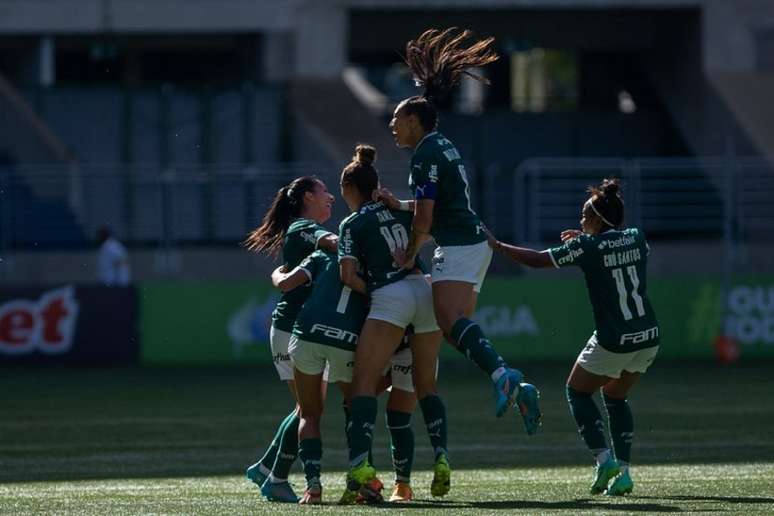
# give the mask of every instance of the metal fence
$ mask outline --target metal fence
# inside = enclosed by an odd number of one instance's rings
[[[626,208],[626,224],[643,228],[652,238],[669,239],[772,239],[774,223],[774,169],[771,161],[757,158],[591,159],[566,158],[540,158],[527,160],[514,171],[502,171],[492,166],[484,175],[484,198],[482,214],[492,229],[517,241],[539,242],[556,240],[561,229],[578,228],[582,205],[587,197],[586,186],[598,184],[602,178],[614,176],[621,179]]]
[[[338,167],[327,164],[274,164],[257,165],[179,166],[172,169],[135,165],[92,165],[76,167],[19,167],[0,170],[0,248],[76,246],[89,242],[99,226],[110,225],[127,243],[171,246],[186,243],[237,242],[259,222],[276,191],[294,177],[312,173],[324,180],[338,199]],[[622,179],[628,224],[642,227],[651,238],[674,239],[771,238],[774,225],[774,173],[770,161],[759,159],[545,159],[530,159],[514,170],[466,166],[473,193],[472,203],[495,234],[513,241],[555,241],[560,230],[577,227],[587,185],[598,183],[602,177],[616,176]],[[381,163],[381,173],[400,195],[406,195],[407,163]],[[342,200],[337,199],[331,226],[348,213]]]

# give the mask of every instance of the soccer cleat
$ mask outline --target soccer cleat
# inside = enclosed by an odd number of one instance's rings
[[[617,476],[607,489],[605,494],[609,496],[622,496],[631,493],[633,489],[633,482],[627,470]]]
[[[442,497],[449,493],[450,489],[450,468],[447,457],[442,453],[437,459],[434,466],[434,476],[431,485],[431,494],[435,497]]]
[[[257,462],[246,469],[246,477],[252,482],[259,486],[262,486],[268,477],[260,470],[261,463]]]
[[[317,488],[307,488],[304,493],[302,497],[298,500],[298,504],[303,505],[322,505],[322,489],[319,485]]]
[[[374,467],[370,465],[367,459],[362,461],[359,465],[350,469],[348,478],[354,480],[360,486],[364,485],[376,478],[376,472]]]
[[[525,430],[528,435],[534,435],[542,424],[542,415],[539,409],[538,402],[540,395],[538,390],[534,385],[527,383],[521,383],[516,398],[516,406],[520,413],[523,419]]]
[[[601,494],[606,490],[611,479],[612,479],[618,475],[620,468],[616,460],[611,455],[605,463],[597,465],[595,469],[595,479],[590,490],[592,494]]]
[[[403,482],[396,482],[391,496],[389,499],[390,502],[410,502],[413,498],[413,492],[411,488],[410,484]]]
[[[497,381],[494,386],[496,409],[496,417],[501,417],[507,411],[508,407],[513,406],[516,400],[517,389],[523,377],[522,373],[519,370],[508,368]]]
[[[377,478],[375,478],[360,487],[358,491],[358,503],[364,503],[370,505],[374,505],[382,503],[384,500],[381,492],[383,488],[383,483]]]
[[[359,492],[359,485],[354,481],[348,478],[347,481],[347,485],[339,500],[338,505],[353,505],[359,503],[360,496]]]
[[[299,500],[298,496],[296,495],[288,481],[276,483],[265,481],[261,488],[262,495],[269,501],[287,503],[297,503]]]

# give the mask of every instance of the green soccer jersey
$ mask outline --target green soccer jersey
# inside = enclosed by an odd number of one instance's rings
[[[486,240],[480,219],[472,208],[469,187],[466,172],[459,153],[452,143],[438,132],[433,132],[426,135],[416,148],[412,157],[409,184],[412,193],[417,200],[430,199],[435,201],[431,234],[439,246],[455,246],[476,244]]]
[[[300,267],[306,271],[312,282],[312,290],[297,317],[292,332],[298,339],[348,350],[355,350],[358,337],[368,313],[368,298],[352,290],[341,282],[336,255],[317,250],[301,263]]]
[[[635,227],[620,231],[611,230],[598,235],[582,235],[548,251],[556,267],[579,265],[584,274],[594,315],[598,343],[607,350],[619,353],[631,352],[659,344],[659,328],[654,312],[647,296],[647,263],[649,248],[642,231]]]
[[[353,258],[358,260],[365,272],[369,292],[404,278],[410,272],[397,266],[394,262],[392,254],[396,248],[407,248],[412,216],[410,212],[391,210],[380,202],[368,202],[341,222],[339,233],[341,238],[338,250],[339,260]]]
[[[286,233],[283,244],[283,261],[288,271],[298,266],[307,256],[314,252],[320,239],[330,234],[330,232],[312,220],[300,218],[291,223]],[[292,332],[294,321],[311,290],[310,286],[304,286],[282,295],[272,314],[272,324],[275,328],[287,332]]]

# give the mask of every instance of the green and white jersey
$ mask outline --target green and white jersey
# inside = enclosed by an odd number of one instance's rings
[[[584,274],[594,315],[598,344],[612,352],[625,353],[658,345],[660,336],[658,324],[654,312],[647,296],[647,263],[649,248],[642,231],[634,227],[620,231],[610,230],[598,235],[582,235],[548,251],[556,267],[578,265]]]
[[[486,240],[480,219],[472,208],[469,187],[466,172],[459,153],[452,143],[438,132],[433,132],[426,135],[416,148],[411,159],[411,168],[409,180],[409,187],[416,200],[430,199],[435,201],[431,234],[439,246],[455,246],[476,244]]]
[[[307,256],[314,252],[320,239],[332,233],[310,219],[299,218],[291,223],[286,233],[283,244],[283,261],[288,271],[298,266]],[[303,286],[282,295],[272,314],[272,324],[275,328],[287,332],[292,332],[294,321],[311,290],[310,286]]]
[[[352,290],[341,282],[338,263],[336,255],[318,250],[301,263],[300,267],[307,272],[312,282],[312,290],[295,320],[292,333],[302,340],[352,351],[356,349],[357,340],[368,313],[368,298]]]
[[[410,212],[391,210],[380,202],[367,202],[358,210],[343,220],[339,229],[340,240],[338,251],[339,260],[355,258],[365,271],[369,292],[404,278],[410,272],[395,265],[392,254],[396,248],[407,248],[413,215]]]

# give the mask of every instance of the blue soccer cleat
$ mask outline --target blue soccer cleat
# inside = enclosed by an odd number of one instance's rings
[[[496,417],[500,417],[506,412],[509,407],[514,405],[516,401],[516,392],[523,377],[522,373],[518,370],[509,368],[497,381],[494,386],[495,396],[496,412],[495,410]]]
[[[607,496],[623,496],[632,492],[633,488],[633,482],[627,470],[626,470],[615,478],[615,480],[610,484],[605,493]]]
[[[607,489],[609,482],[619,474],[620,468],[618,462],[611,456],[608,457],[607,461],[602,464],[597,465],[595,469],[595,478],[590,490],[591,494],[601,494]]]
[[[525,430],[528,435],[534,435],[538,430],[542,423],[542,415],[539,409],[538,400],[540,396],[538,389],[534,385],[527,383],[521,383],[516,398],[516,406],[520,413],[523,419]]]
[[[266,481],[261,488],[262,495],[269,501],[287,503],[299,503],[299,497],[294,492],[288,481],[276,483]]]

